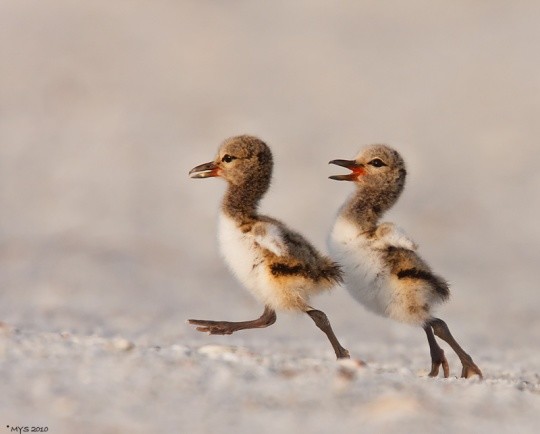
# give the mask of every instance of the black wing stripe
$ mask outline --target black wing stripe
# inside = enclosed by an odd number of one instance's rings
[[[400,270],[397,274],[398,279],[404,279],[408,278],[424,280],[432,284],[435,290],[439,293],[441,297],[445,298],[449,297],[450,292],[449,291],[448,284],[442,279],[427,271],[421,270],[414,268]]]

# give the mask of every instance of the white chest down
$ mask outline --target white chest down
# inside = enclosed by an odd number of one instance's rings
[[[342,219],[337,219],[329,240],[329,250],[334,260],[342,265],[344,273],[344,285],[349,293],[369,310],[380,315],[387,316],[389,306],[392,301],[392,293],[389,270],[382,257],[380,248],[374,248],[372,240],[361,234],[356,226]]]
[[[252,234],[242,232],[233,219],[221,213],[219,220],[219,240],[220,250],[226,263],[233,273],[244,286],[258,299],[266,303],[273,292],[268,276],[268,272],[264,263],[263,253],[255,238]]]

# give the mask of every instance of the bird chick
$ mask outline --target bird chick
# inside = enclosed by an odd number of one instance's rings
[[[342,280],[341,268],[330,259],[322,255],[302,236],[277,220],[258,213],[259,202],[269,188],[273,166],[273,158],[269,147],[257,137],[243,135],[225,139],[213,161],[193,168],[189,173],[192,178],[222,177],[228,184],[221,206],[219,221],[219,245],[225,261],[233,273],[252,294],[265,305],[264,313],[258,319],[239,322],[200,320],[189,319],[189,323],[197,326],[197,330],[214,334],[231,334],[239,330],[268,327],[276,321],[276,310],[306,312],[327,336],[338,358],[348,358],[350,353],[338,342],[326,314],[310,306],[310,297],[334,286]]]
[[[334,160],[329,163],[350,169],[350,174],[329,176],[333,180],[350,181],[355,184],[356,190],[340,209],[329,239],[331,257],[343,266],[345,287],[352,296],[372,312],[405,323],[421,326],[427,335],[432,362],[430,376],[436,377],[442,365],[444,377],[449,377],[449,366],[443,350],[438,345],[435,335],[448,343],[458,356],[462,364],[462,377],[483,376],[480,370],[452,336],[446,323],[432,314],[434,307],[448,300],[450,292],[447,282],[433,272],[427,264],[416,252],[417,246],[408,236],[391,223],[378,224],[382,215],[394,205],[404,189],[406,174],[405,164],[398,152],[385,145],[372,145],[362,150],[354,160]]]

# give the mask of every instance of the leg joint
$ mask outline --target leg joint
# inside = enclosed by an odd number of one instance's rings
[[[311,310],[307,311],[307,313],[314,321],[320,328],[325,328],[330,326],[330,322],[329,322],[328,318],[324,312],[317,310]]]
[[[434,318],[430,320],[428,324],[432,327],[434,332],[437,336],[441,337],[442,334],[446,334],[448,330],[447,324],[442,320],[438,318]]]
[[[260,319],[264,324],[264,325],[269,326],[275,323],[277,318],[276,313],[275,311],[267,306],[265,306],[265,309]]]

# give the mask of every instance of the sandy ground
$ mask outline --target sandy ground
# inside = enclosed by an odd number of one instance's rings
[[[0,407],[0,434],[16,427],[48,427],[48,433],[210,432],[407,432],[537,432],[540,421],[540,381],[538,264],[540,260],[539,194],[540,119],[540,5],[535,1],[458,1],[445,5],[429,1],[389,2],[361,1],[339,6],[316,0],[292,2],[129,1],[0,0],[0,376],[4,384]],[[313,301],[326,312],[344,345],[368,366],[335,363],[330,346],[308,318],[283,313],[272,328],[223,337],[201,335],[185,324],[187,318],[244,320],[258,316],[263,308],[235,282],[220,259],[216,244],[216,215],[224,185],[217,180],[197,181],[187,178],[188,169],[211,159],[221,139],[240,133],[258,134],[272,146],[276,161],[275,180],[262,209],[305,233],[322,251],[336,211],[350,190],[329,180],[331,158],[351,158],[362,144],[385,141],[402,151],[410,174],[402,200],[384,219],[397,222],[420,244],[420,252],[452,285],[452,300],[438,312],[484,372],[484,381],[458,379],[460,363],[448,350],[452,379],[427,379],[430,360],[424,332],[369,315],[340,288]]]

